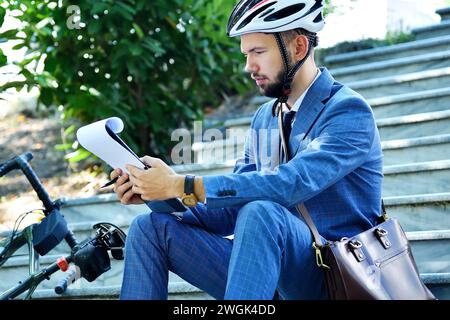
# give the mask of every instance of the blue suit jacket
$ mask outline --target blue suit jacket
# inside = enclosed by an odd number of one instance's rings
[[[379,135],[371,108],[361,96],[347,87],[335,81],[326,69],[321,69],[322,73],[308,91],[296,115],[289,141],[291,161],[279,165],[279,138],[277,118],[272,116],[272,101],[261,106],[254,115],[246,142],[243,158],[238,160],[232,174],[205,176],[203,178],[208,206],[200,205],[194,209],[211,231],[224,235],[233,233],[234,224],[240,207],[249,202],[260,200],[276,201],[296,214],[295,205],[304,201],[321,235],[330,240],[337,240],[344,236],[351,236],[372,227],[380,214],[382,178],[382,153]],[[188,223],[196,218],[188,211],[185,218]]]

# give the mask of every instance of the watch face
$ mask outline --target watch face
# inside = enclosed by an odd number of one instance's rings
[[[195,206],[197,202],[194,198],[188,197],[184,198],[183,199],[183,203],[187,206]]]

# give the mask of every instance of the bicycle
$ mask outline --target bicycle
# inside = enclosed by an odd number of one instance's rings
[[[66,272],[72,262],[78,269],[78,276],[73,269],[55,288],[55,293],[60,294],[64,293],[69,286],[81,277],[91,282],[111,268],[109,252],[114,259],[120,260],[124,258],[123,253],[126,237],[125,232],[118,227],[108,222],[100,222],[93,226],[95,233],[93,237],[89,237],[80,243],[69,228],[65,219],[60,210],[61,200],[52,201],[47,192],[29,163],[33,157],[32,152],[27,152],[0,164],[0,178],[11,171],[19,169],[26,177],[44,206],[42,210],[44,217],[40,222],[32,224],[18,231],[21,221],[29,212],[21,215],[16,221],[16,225],[10,235],[0,240],[0,267],[20,248],[26,244],[28,245],[28,254],[29,276],[13,287],[0,294],[0,300],[8,300],[16,298],[25,292],[24,300],[30,299],[39,284],[45,280],[49,280],[51,275],[60,270]],[[64,239],[71,249],[70,253],[59,258],[48,267],[40,269],[39,256],[44,256],[59,244]]]

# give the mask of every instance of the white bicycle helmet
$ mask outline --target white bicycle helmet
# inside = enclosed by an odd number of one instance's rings
[[[324,23],[322,12],[323,8],[322,0],[241,0],[235,7],[228,21],[227,32],[228,36],[232,37],[255,32],[272,33],[279,32],[301,28],[314,33],[322,30]]]
[[[283,87],[272,107],[272,113],[275,117],[276,111],[276,107],[279,106],[278,111],[280,112],[282,104],[287,104],[288,97],[291,93],[291,85],[295,75],[310,55],[311,48],[317,46],[317,41],[316,32],[320,31],[324,27],[323,10],[323,0],[241,0],[234,8],[228,21],[227,30],[228,36],[233,37],[249,33],[273,33],[277,42],[284,64],[284,70]],[[302,60],[298,61],[292,66],[289,65],[288,55],[284,41],[280,33],[284,31],[292,30],[303,29],[311,33],[307,36],[309,44],[306,55]]]

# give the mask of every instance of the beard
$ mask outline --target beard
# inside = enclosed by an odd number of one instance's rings
[[[280,71],[275,78],[276,79],[272,82],[266,85],[259,87],[259,90],[261,94],[267,97],[274,98],[278,98],[282,96],[283,94],[283,84],[284,72],[285,71],[281,70]]]

